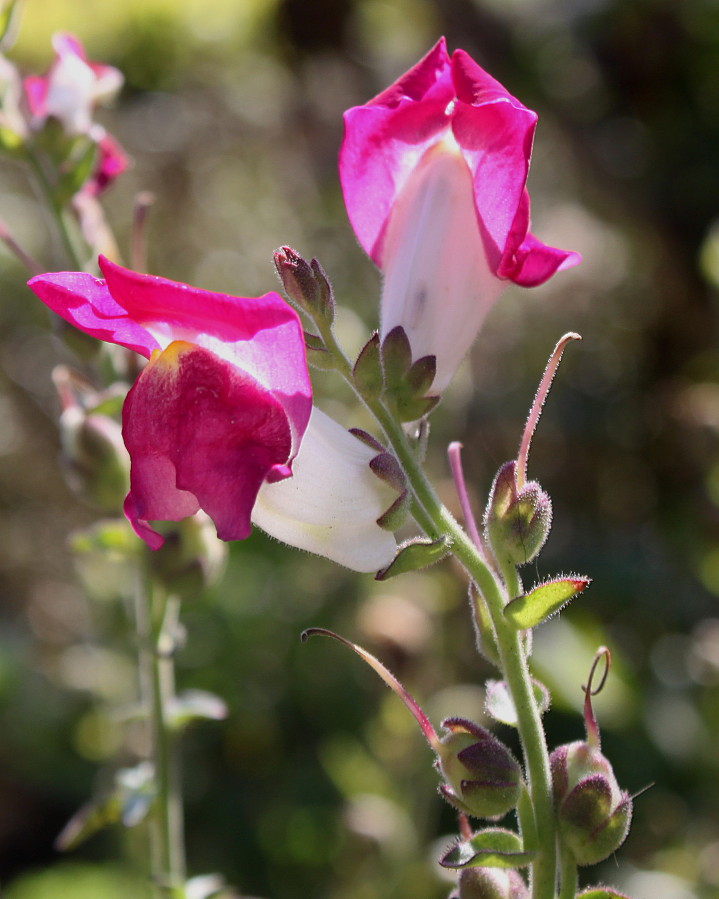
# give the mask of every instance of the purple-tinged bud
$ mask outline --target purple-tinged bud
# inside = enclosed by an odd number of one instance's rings
[[[308,262],[295,251],[285,246],[274,252],[275,266],[287,295],[292,302],[315,318],[322,318],[332,323],[334,316],[334,300],[332,288],[319,262],[315,258]]]
[[[458,899],[529,899],[529,892],[525,882],[520,873],[513,869],[470,867],[461,870],[458,880]]]
[[[560,838],[570,850],[578,865],[592,865],[604,860],[621,846],[629,830],[632,812],[632,800],[630,795],[619,787],[611,765],[600,749],[600,735],[592,709],[591,698],[598,690],[592,692],[592,679],[598,663],[603,656],[606,661],[606,670],[599,689],[603,686],[609,666],[609,651],[603,646],[596,655],[585,691],[584,715],[587,739],[560,746],[551,753],[550,762]]]
[[[440,785],[440,792],[453,806],[471,816],[483,818],[498,818],[517,806],[522,786],[522,778],[520,765],[506,746],[495,736],[480,726],[461,718],[448,718],[441,725],[449,732],[440,739],[437,749],[439,768],[447,783]]]
[[[495,477],[485,515],[485,531],[497,559],[516,565],[526,564],[535,558],[544,544],[551,528],[552,514],[551,500],[536,481],[526,482],[520,490],[517,481],[517,463],[511,460],[502,466]]]

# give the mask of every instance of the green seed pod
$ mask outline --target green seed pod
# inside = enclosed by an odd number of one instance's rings
[[[490,732],[472,722],[459,718],[448,718],[441,725],[450,732],[439,741],[438,766],[447,783],[440,785],[440,792],[452,805],[469,815],[482,818],[498,818],[515,808],[520,796],[522,781],[520,765],[506,746]]]
[[[602,646],[595,655],[587,685],[583,689],[585,693],[584,716],[586,739],[560,746],[551,753],[550,762],[560,838],[569,849],[578,865],[591,865],[602,861],[619,848],[626,837],[630,826],[632,810],[632,797],[620,789],[610,763],[602,753],[599,729],[592,709],[592,697],[603,688],[609,670],[611,653]],[[598,664],[604,658],[605,669],[598,688],[592,689],[592,683]]]
[[[578,865],[593,865],[605,859],[621,846],[629,830],[632,810],[632,800],[628,793],[620,790],[611,766],[598,748],[585,741],[578,741],[558,747],[552,754],[550,760],[559,824],[560,837],[570,849]]]
[[[544,544],[551,528],[552,514],[551,500],[536,481],[531,481],[518,488],[516,476],[516,462],[511,461],[504,464],[495,477],[485,515],[485,529],[492,548],[498,558],[516,565],[526,564],[535,558]]]
[[[529,892],[524,880],[517,870],[511,869],[472,867],[461,869],[458,880],[458,899],[529,899]]]

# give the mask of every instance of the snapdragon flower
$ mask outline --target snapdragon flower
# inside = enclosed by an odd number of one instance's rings
[[[110,101],[119,91],[124,80],[120,71],[114,67],[89,61],[82,45],[73,35],[59,32],[51,38],[56,57],[44,76],[29,76],[24,81],[25,92],[35,128],[41,128],[47,118],[51,116],[59,120],[68,135],[92,135],[94,107],[99,103]]]
[[[558,271],[578,263],[579,255],[544,245],[529,232],[530,204],[526,183],[537,115],[513,97],[461,49],[448,56],[444,37],[419,63],[374,99],[345,113],[345,134],[339,158],[339,171],[348,215],[360,244],[382,271],[381,336],[402,325],[410,341],[413,358],[436,355],[437,369],[433,390],[443,391],[472,343],[488,311],[510,281],[526,287],[540,285]]]
[[[395,550],[395,539],[376,524],[385,498],[381,482],[369,471],[367,454],[375,455],[332,420],[315,410],[311,430],[312,393],[305,357],[304,336],[298,316],[275,292],[251,299],[213,293],[161,278],[132,272],[100,257],[101,280],[81,271],[39,275],[28,282],[33,292],[52,310],[89,335],[133,350],[150,359],[126,397],[123,409],[123,439],[131,457],[130,489],[123,508],[135,532],[154,550],[164,541],[149,522],[163,520],[178,521],[202,509],[211,517],[222,540],[245,539],[250,533],[252,519],[273,536],[361,571],[374,571],[388,564]],[[292,478],[293,489],[281,491],[279,482]]]

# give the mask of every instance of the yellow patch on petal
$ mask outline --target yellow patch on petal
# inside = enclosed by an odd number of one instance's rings
[[[158,365],[169,368],[177,368],[179,364],[179,360],[181,355],[196,348],[196,345],[187,341],[177,340],[171,343],[163,350],[156,349],[152,351],[149,361],[148,366],[154,366]]]

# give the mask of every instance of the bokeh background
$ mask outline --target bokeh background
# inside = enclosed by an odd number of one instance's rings
[[[105,202],[122,250],[128,246],[133,196],[144,189],[157,196],[150,220],[150,271],[207,288],[252,296],[275,287],[271,251],[283,243],[320,258],[345,309],[340,325],[346,344],[357,349],[375,325],[378,275],[355,242],[343,209],[336,171],[342,111],[371,97],[423,55],[441,34],[470,53],[540,117],[530,181],[535,231],[543,241],[582,252],[583,265],[530,292],[510,288],[496,306],[460,375],[434,416],[429,469],[449,504],[454,504],[444,453],[447,441],[459,438],[478,510],[499,464],[513,456],[538,377],[558,335],[576,329],[585,340],[569,347],[533,448],[529,471],[553,497],[556,521],[548,545],[526,581],[567,570],[592,575],[594,585],[560,618],[539,629],[536,668],[554,696],[546,724],[553,745],[581,736],[580,690],[596,646],[606,642],[615,657],[609,686],[596,702],[605,747],[623,787],[638,793],[633,831],[615,860],[582,875],[588,884],[604,878],[637,899],[708,899],[719,895],[719,354],[716,319],[719,280],[719,6],[707,0],[26,0],[12,57],[28,72],[47,69],[52,32],[69,29],[84,41],[90,57],[120,67],[127,81],[118,103],[99,116],[135,161]],[[437,796],[430,754],[405,709],[355,657],[330,642],[299,643],[300,630],[314,624],[338,630],[384,658],[436,721],[451,713],[483,720],[483,680],[494,673],[474,652],[462,574],[448,563],[380,585],[256,535],[232,548],[224,580],[183,609],[189,640],[178,660],[180,686],[213,690],[229,704],[228,720],[193,728],[184,743],[190,872],[221,871],[242,895],[282,899],[436,899],[450,890],[433,861],[455,831],[453,815]],[[142,897],[142,833],[108,830],[65,857],[52,848],[55,837],[75,810],[133,758],[117,709],[135,698],[133,648],[121,567],[100,572],[87,596],[67,536],[98,517],[67,488],[58,462],[57,403],[50,377],[53,365],[73,359],[24,285],[25,273],[5,249],[0,252],[0,881],[9,899]],[[49,269],[67,267],[22,167],[8,160],[0,166],[0,213],[21,243]],[[359,412],[331,379],[317,377],[316,390],[339,419],[357,424]]]

